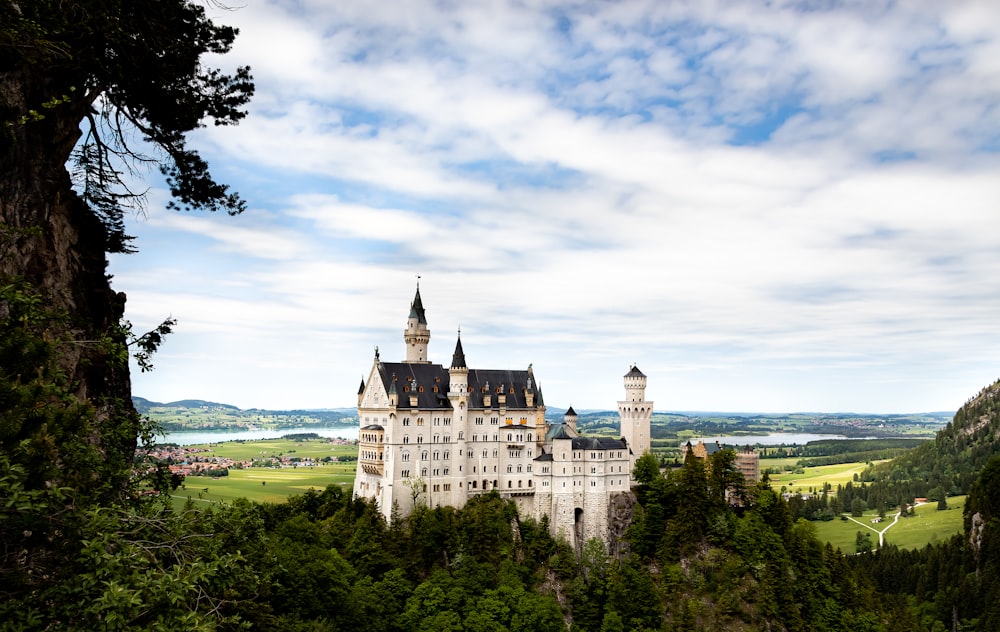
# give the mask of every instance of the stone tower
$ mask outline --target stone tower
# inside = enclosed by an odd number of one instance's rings
[[[626,393],[625,400],[618,402],[618,409],[620,417],[620,430],[622,437],[626,440],[630,453],[630,473],[637,458],[651,449],[650,432],[650,421],[653,408],[653,402],[645,400],[645,390],[647,378],[634,364],[624,378],[624,384]]]
[[[418,284],[407,322],[407,327],[404,331],[404,339],[406,347],[406,363],[429,364],[427,352],[430,334],[427,324],[426,317],[419,290]]]

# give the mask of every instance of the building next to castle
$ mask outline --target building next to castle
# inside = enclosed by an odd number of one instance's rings
[[[401,362],[384,362],[376,348],[373,366],[358,391],[359,455],[353,494],[376,502],[388,520],[395,508],[402,515],[408,515],[416,504],[462,507],[471,497],[495,490],[516,503],[522,516],[548,517],[551,531],[577,546],[594,537],[609,542],[615,506],[628,499],[633,462],[650,447],[650,425],[653,403],[645,400],[646,376],[634,365],[624,377],[626,396],[618,405],[622,439],[580,436],[576,430],[577,416],[570,406],[561,423],[547,423],[542,393],[530,364],[525,370],[497,370],[469,368],[459,334],[449,368],[430,362],[428,354],[430,335],[418,285],[404,332],[406,359]]]
[[[734,465],[743,477],[745,484],[753,484],[759,482],[760,478],[759,467],[759,453],[748,444],[735,450]],[[690,453],[706,461],[706,466],[709,462],[708,457],[725,448],[717,442],[706,444],[700,440],[695,446],[689,441],[681,447],[682,459]]]

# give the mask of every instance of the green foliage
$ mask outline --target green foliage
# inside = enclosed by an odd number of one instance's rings
[[[84,128],[76,159],[78,188],[85,202],[102,221],[110,237],[107,246],[113,253],[130,251],[121,220],[124,209],[141,203],[142,193],[134,193],[125,183],[135,172],[135,164],[159,163],[179,207],[241,213],[245,203],[211,178],[206,161],[186,145],[186,134],[211,119],[216,126],[234,124],[246,116],[242,109],[254,91],[248,68],[240,67],[232,75],[201,65],[203,55],[228,53],[236,37],[237,29],[212,23],[200,3],[177,0],[157,0],[140,4],[115,0],[89,0],[71,3],[34,0],[0,5],[0,71],[27,78],[23,92],[39,100],[36,106],[8,104],[3,116],[7,127],[17,135],[22,127],[35,125],[30,134],[47,134],[61,129],[60,121]],[[52,137],[45,150],[66,153],[56,164],[65,163],[72,145]],[[136,133],[159,155],[153,159],[131,146]]]

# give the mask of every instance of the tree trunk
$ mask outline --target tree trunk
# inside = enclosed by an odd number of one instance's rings
[[[107,231],[100,220],[73,190],[66,164],[81,133],[80,126],[89,105],[85,100],[82,82],[61,75],[53,62],[11,68],[0,65],[0,275],[25,279],[41,297],[46,308],[67,314],[64,331],[52,332],[53,337],[70,341],[60,346],[60,364],[77,399],[93,405],[97,416],[89,437],[80,437],[99,449],[109,464],[131,463],[136,443],[137,415],[132,404],[128,364],[106,342],[125,344],[124,335],[117,327],[124,313],[125,295],[112,291],[107,274]],[[129,473],[110,470],[94,475],[120,491]],[[22,439],[39,429],[21,428]],[[54,101],[64,101],[45,108]]]

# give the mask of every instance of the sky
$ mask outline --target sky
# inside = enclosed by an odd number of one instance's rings
[[[112,256],[113,287],[128,294],[127,318],[142,332],[171,315],[179,321],[146,374],[133,369],[133,394],[162,402],[195,397],[251,409],[354,407],[378,346],[383,361],[404,360],[402,333],[418,281],[431,333],[429,359],[449,366],[458,331],[471,368],[533,369],[548,406],[613,410],[624,395],[623,377],[634,363],[649,377],[646,395],[659,411],[829,412],[898,413],[954,410],[1000,375],[1000,2],[983,1],[648,1],[591,2],[242,0],[232,11],[209,5],[209,15],[242,31],[231,53],[205,60],[222,69],[251,65],[257,89],[247,118],[236,127],[208,126],[188,136],[217,176],[244,197],[249,207],[240,217],[168,211],[163,183],[150,174],[148,208],[127,223],[139,254]]]

